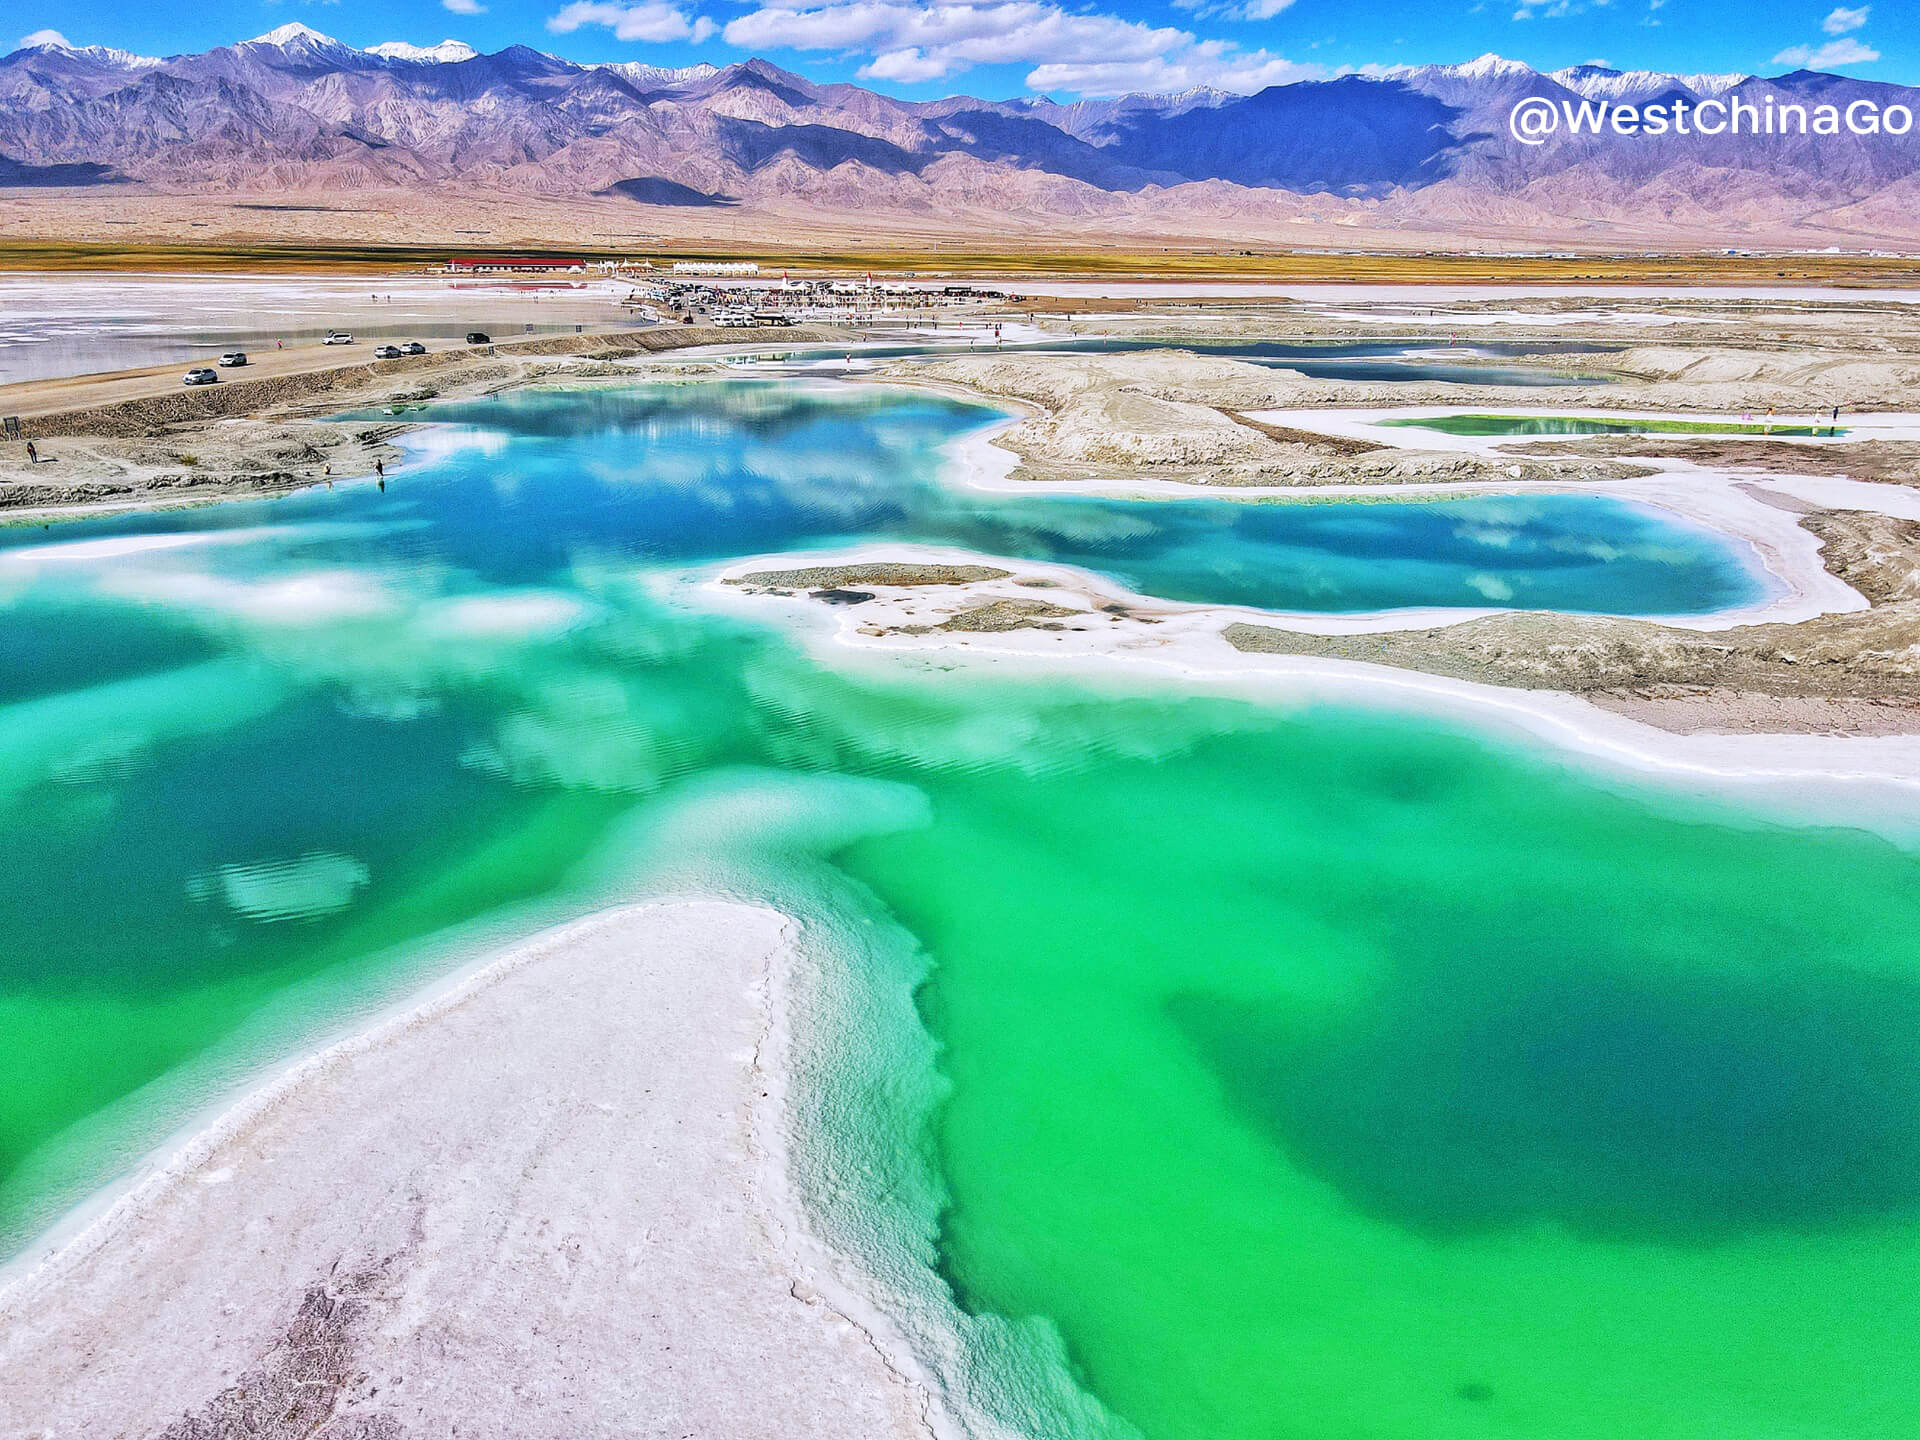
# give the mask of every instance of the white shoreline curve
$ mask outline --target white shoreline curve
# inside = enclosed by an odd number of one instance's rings
[[[484,957],[385,1016],[283,1068],[230,1102],[53,1253],[0,1288],[0,1433],[145,1433],[204,1407],[225,1384],[272,1352],[308,1291],[358,1267],[373,1275],[373,1322],[351,1337],[358,1378],[343,1386],[336,1412],[392,1416],[428,1435],[515,1414],[515,1434],[561,1440],[647,1415],[704,1433],[776,1440],[798,1406],[816,1434],[855,1440],[940,1440],[959,1433],[938,1392],[877,1305],[843,1281],[848,1263],[816,1241],[788,1180],[788,978],[798,957],[796,922],[760,904],[679,897],[611,907]]]
[[[1237,621],[1302,628],[1293,617],[1235,607],[1178,604],[1138,594],[1085,570],[953,548],[881,543],[810,552],[782,552],[686,571],[662,593],[744,618],[778,623],[798,634],[822,663],[832,665],[856,657],[931,656],[1033,669],[1137,677],[1252,695],[1284,707],[1312,703],[1401,709],[1492,730],[1593,762],[1604,771],[1667,782],[1838,788],[1844,793],[1799,796],[1823,814],[1855,817],[1876,806],[1901,830],[1914,826],[1913,803],[1920,795],[1920,735],[1860,737],[1796,734],[1678,734],[1641,723],[1564,692],[1503,687],[1354,661],[1236,651],[1221,636],[1224,626]],[[979,565],[1013,572],[1008,580],[915,589],[861,584],[877,598],[857,606],[828,606],[801,594],[748,593],[726,581],[759,571],[880,563]],[[869,635],[861,630],[932,622],[969,604],[1000,598],[1045,601],[1087,611],[1088,629]],[[1115,602],[1158,623],[1115,622],[1098,608]],[[1426,624],[1417,612],[1398,612],[1391,629]],[[1050,589],[1019,587],[1023,576],[1052,581]],[[1863,788],[1886,792],[1875,801],[1860,793]],[[1365,633],[1357,627],[1317,633]]]
[[[1308,504],[1323,499],[1353,499],[1380,502],[1484,496],[1589,495],[1631,503],[1654,512],[1667,524],[1702,531],[1747,550],[1754,568],[1770,580],[1773,593],[1748,605],[1697,614],[1620,612],[1620,618],[1644,619],[1679,628],[1710,632],[1758,623],[1792,623],[1827,615],[1869,609],[1867,600],[1824,567],[1821,541],[1798,524],[1792,511],[1759,500],[1754,491],[1774,489],[1767,478],[1674,468],[1638,480],[1503,482],[1416,482],[1385,485],[1265,486],[1214,486],[1174,480],[1126,479],[1018,481],[1011,478],[1021,459],[995,442],[1018,421],[1017,416],[957,438],[943,447],[942,475],[961,488],[1001,495],[1075,494],[1127,499],[1289,500]],[[1512,608],[1496,606],[1483,608],[1441,607],[1326,615],[1315,612],[1250,611],[1314,633],[1350,633],[1460,622]],[[1837,508],[1872,509],[1905,498],[1877,493],[1900,488],[1849,481],[1861,488],[1859,494],[1836,484],[1822,491]]]

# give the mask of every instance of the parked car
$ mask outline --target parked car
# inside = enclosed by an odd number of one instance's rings
[[[346,345],[354,343],[354,338],[350,332],[331,330],[323,337],[322,345]]]
[[[466,334],[466,343],[473,345],[492,344],[490,335],[482,331],[473,331]]]
[[[218,383],[220,377],[214,369],[202,367],[198,367],[188,371],[183,378],[183,385],[194,386]]]
[[[244,351],[224,352],[219,358],[218,364],[222,367],[232,368],[245,366],[249,364],[249,358]]]
[[[410,341],[399,347],[403,354],[410,356],[423,355],[428,353],[427,348],[423,343],[416,341]]]
[[[387,360],[401,358],[403,352],[398,346],[390,344],[384,344],[374,348],[373,357],[378,360]]]

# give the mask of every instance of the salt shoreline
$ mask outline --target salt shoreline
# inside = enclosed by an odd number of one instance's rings
[[[1776,484],[1772,477],[1726,476],[1677,468],[1637,480],[1535,482],[1524,485],[1481,481],[1396,484],[1390,487],[1360,485],[1215,487],[1174,480],[1014,480],[1020,458],[994,442],[1017,422],[1015,418],[988,426],[944,446],[946,468],[960,487],[991,494],[1078,494],[1124,498],[1211,499],[1225,502],[1272,499],[1311,503],[1324,499],[1352,499],[1383,503],[1511,495],[1572,494],[1611,498],[1662,513],[1662,517],[1750,548],[1758,566],[1781,587],[1780,592],[1750,605],[1697,615],[1634,614],[1624,615],[1688,629],[1715,630],[1762,622],[1787,623],[1868,608],[1864,598],[1824,568],[1820,542],[1797,523],[1797,516],[1759,498],[1755,491],[1795,496],[1792,479]],[[1315,612],[1250,612],[1314,633],[1350,633],[1456,622],[1502,612],[1502,606],[1326,614]],[[1903,513],[1903,496],[1876,494],[1890,487],[1830,480],[1816,492],[1824,505]]]
[[[1220,634],[1234,619],[1272,623],[1271,613],[1234,607],[1175,604],[1135,593],[1076,567],[1018,560],[957,548],[876,543],[833,550],[777,553],[689,571],[682,582],[691,602],[791,626],[828,665],[852,656],[936,655],[942,660],[1118,675],[1176,677],[1189,691],[1195,684],[1253,693],[1283,706],[1328,702],[1403,709],[1522,738],[1554,754],[1579,756],[1603,772],[1685,784],[1836,788],[1817,808],[1842,818],[1871,803],[1861,791],[1920,792],[1920,735],[1857,737],[1798,734],[1682,734],[1654,727],[1569,693],[1500,687],[1402,669],[1340,660],[1241,652]],[[1007,579],[915,591],[868,585],[877,598],[857,607],[823,605],[804,594],[747,593],[729,582],[759,570],[883,563],[990,566],[1012,572]],[[993,633],[899,632],[993,597],[1068,603],[1107,623],[1081,632],[1022,628]],[[1100,612],[1110,603],[1132,612],[1122,620]],[[1020,587],[1022,579],[1050,581],[1046,589]],[[862,631],[892,628],[884,637]]]
[[[683,1434],[782,1435],[913,1436],[949,1434],[933,1392],[873,1309],[808,1263],[808,1229],[786,1185],[783,977],[796,959],[794,923],[773,911],[734,902],[682,900],[606,910],[508,949],[405,1011],[309,1056],[236,1102],[46,1261],[0,1290],[0,1434],[148,1433],[188,1415],[239,1424],[241,1402],[221,1388],[242,1378],[256,1397],[295,1385],[283,1372],[322,1310],[337,1363],[327,1405],[359,1427],[324,1434],[576,1435],[621,1432],[642,1416]]]

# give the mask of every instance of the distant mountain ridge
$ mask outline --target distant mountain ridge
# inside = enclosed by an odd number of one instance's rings
[[[245,42],[163,60],[100,47],[33,46],[0,58],[0,187],[126,184],[165,194],[247,195],[383,190],[471,195],[477,186],[554,202],[613,196],[637,205],[796,215],[815,207],[936,228],[942,223],[1092,224],[1107,216],[1132,228],[1231,221],[1269,239],[1293,222],[1408,231],[1498,231],[1584,238],[1657,233],[1805,234],[1875,243],[1920,240],[1920,143],[1912,136],[1557,136],[1545,146],[1520,145],[1507,132],[1508,111],[1522,99],[1630,104],[1704,99],[1920,106],[1920,90],[1807,71],[1772,77],[1621,72],[1589,64],[1546,74],[1494,55],[1456,66],[1405,66],[1278,86],[1245,96],[1210,89],[1057,103],[1048,99],[904,101],[848,84],[816,84],[758,58],[732,65],[579,64],[520,45],[485,55],[458,41],[354,48],[297,23]]]

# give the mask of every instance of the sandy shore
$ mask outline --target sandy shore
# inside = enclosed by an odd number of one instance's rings
[[[157,1436],[180,1440],[233,1436],[373,1440],[407,1437],[900,1437],[928,1435],[929,1396],[892,1365],[874,1338],[819,1297],[782,1208],[779,1078],[764,1069],[779,969],[792,957],[790,922],[765,908],[697,900],[616,910],[520,946],[441,998],[309,1060],[236,1107],[54,1256],[0,1295],[0,1437]]]

